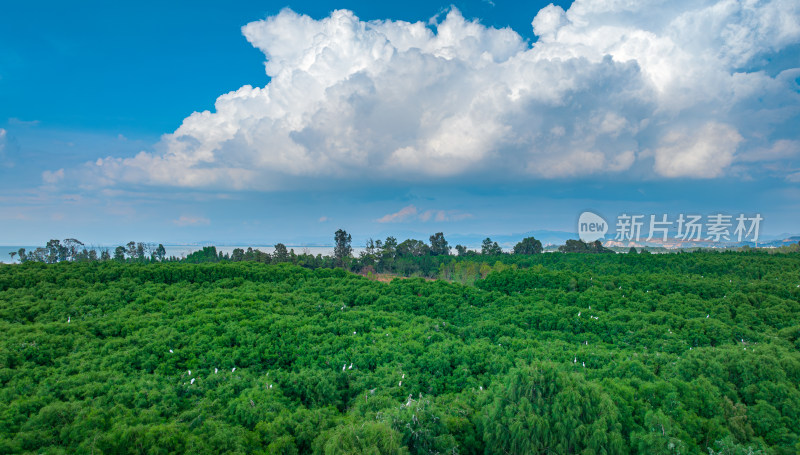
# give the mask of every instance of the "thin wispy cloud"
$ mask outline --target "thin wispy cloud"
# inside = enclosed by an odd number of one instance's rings
[[[460,212],[452,210],[448,211],[442,210],[427,210],[419,215],[420,221],[426,222],[432,220],[437,222],[460,221],[473,218],[472,214]]]
[[[8,119],[8,124],[14,126],[19,126],[26,127],[37,126],[41,123],[40,122],[39,120],[28,120],[28,121],[13,117]]]
[[[207,218],[198,216],[185,216],[185,215],[173,220],[173,224],[183,227],[186,226],[198,226],[209,225],[211,221]]]
[[[423,222],[427,222],[431,221],[438,222],[459,221],[472,218],[474,215],[454,210],[437,210],[431,209],[423,211],[418,210],[415,205],[409,205],[396,212],[385,215],[375,221],[379,223],[397,223],[417,221]]]
[[[5,165],[6,160],[5,153],[5,152],[7,141],[6,136],[7,138],[7,133],[5,129],[1,128],[0,129],[0,165]]]
[[[409,205],[399,210],[398,212],[387,214],[376,220],[379,223],[394,223],[408,221],[418,216],[418,212],[417,208],[413,205]]]
[[[64,178],[64,168],[55,171],[51,171],[47,170],[42,172],[42,179],[44,183],[49,184],[57,184],[60,180]]]

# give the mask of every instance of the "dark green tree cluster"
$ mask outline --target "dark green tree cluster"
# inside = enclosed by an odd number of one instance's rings
[[[537,254],[542,253],[543,249],[541,242],[533,237],[526,237],[521,242],[517,243],[513,249],[513,254],[526,254],[524,255]]]
[[[605,248],[599,240],[592,242],[586,243],[581,240],[575,240],[571,239],[566,241],[565,245],[560,246],[558,249],[559,252],[568,253],[614,253],[612,250]]]
[[[473,285],[402,278],[384,284],[338,269],[230,260],[211,263],[76,261],[0,266],[0,453],[133,453],[492,454],[496,453],[795,454],[800,450],[800,279],[798,254],[703,253],[661,255],[549,254],[498,256],[489,273]],[[486,266],[482,259],[463,258],[446,264]],[[220,256],[209,248],[205,257]]]

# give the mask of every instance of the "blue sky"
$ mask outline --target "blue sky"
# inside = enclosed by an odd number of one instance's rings
[[[336,228],[346,228],[358,239],[391,235],[424,237],[438,231],[453,235],[505,235],[537,230],[574,231],[579,212],[592,209],[611,219],[621,213],[762,213],[764,234],[800,233],[800,7],[794,2],[639,2],[633,6],[609,0],[550,3],[493,1],[432,2],[137,2],[135,6],[118,2],[45,2],[5,5],[0,36],[0,244],[37,245],[51,238],[75,237],[90,243],[108,245],[126,242],[311,243],[330,241]]]

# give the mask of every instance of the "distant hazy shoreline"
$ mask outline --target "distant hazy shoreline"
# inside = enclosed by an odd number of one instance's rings
[[[194,252],[211,245],[207,244],[195,244],[169,245],[165,244],[166,256],[180,258],[185,257]],[[320,254],[324,256],[333,254],[334,245],[326,246],[286,245],[287,249],[294,250],[296,254],[307,253],[315,255]],[[257,249],[271,254],[274,250],[274,246],[270,245],[212,245],[216,247],[217,251],[230,254],[234,249],[239,248],[246,250],[249,248]],[[28,252],[42,246],[4,246],[0,245],[0,263],[18,263],[17,257],[13,261],[8,253],[16,252],[21,248],[25,248]],[[118,245],[109,246],[107,245],[86,245],[86,248],[99,250],[108,249],[111,253]],[[353,250],[356,256],[364,248],[354,247]]]

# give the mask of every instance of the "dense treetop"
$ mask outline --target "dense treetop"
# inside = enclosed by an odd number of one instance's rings
[[[379,282],[341,270],[231,261],[211,264],[90,262],[34,263],[0,266],[0,452],[5,453],[397,453],[727,453],[797,453],[800,414],[800,256],[757,253],[696,253],[668,255],[589,255],[567,254],[509,255],[473,286],[418,279]]]

